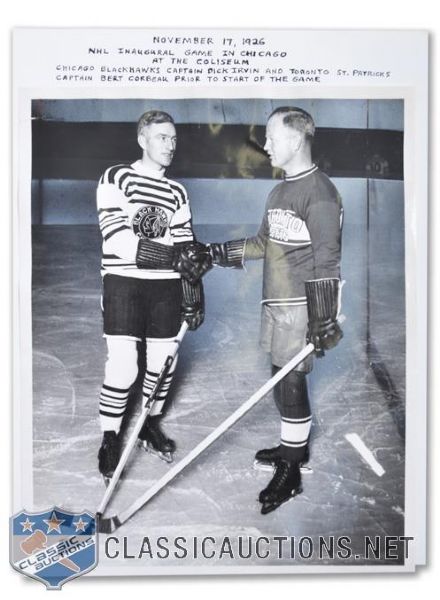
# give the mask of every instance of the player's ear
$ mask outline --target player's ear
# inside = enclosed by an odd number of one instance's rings
[[[293,131],[292,134],[292,147],[295,152],[298,152],[301,148],[303,142],[303,138],[301,134],[297,131]]]
[[[144,133],[143,132],[139,134],[137,140],[140,147],[144,150],[146,149],[146,142]]]

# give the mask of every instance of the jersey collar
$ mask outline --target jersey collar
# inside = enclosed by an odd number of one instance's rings
[[[291,176],[285,176],[285,181],[294,181],[300,179],[301,179],[316,171],[319,168],[314,164],[313,163],[312,167],[307,170]]]
[[[157,180],[161,180],[165,179],[164,171],[156,170],[145,168],[139,159],[130,165],[137,173],[146,177]]]

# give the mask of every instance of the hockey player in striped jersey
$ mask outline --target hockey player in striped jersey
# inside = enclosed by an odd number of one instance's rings
[[[211,245],[214,264],[229,267],[241,267],[246,260],[264,259],[261,346],[271,354],[273,374],[282,367],[310,341],[315,344],[315,352],[318,356],[338,343],[342,335],[337,319],[339,306],[342,206],[338,192],[327,176],[312,163],[311,149],[315,128],[312,117],[301,109],[293,107],[280,107],[271,114],[267,123],[265,149],[274,167],[281,168],[285,174],[284,181],[274,188],[268,198],[260,230],[255,237]],[[263,514],[268,513],[290,498],[302,491],[300,466],[308,460],[309,453],[308,444],[312,419],[307,388],[306,375],[313,368],[310,356],[275,387],[275,400],[281,415],[280,445],[256,453],[257,462],[275,466],[275,473],[269,484],[259,495]]]
[[[105,369],[105,375],[100,397],[100,418],[103,440],[98,456],[100,472],[107,478],[111,477],[119,461],[120,451],[119,431],[126,407],[130,389],[138,374],[138,343],[146,339],[146,365],[142,394],[147,398],[169,353],[183,318],[188,321],[190,329],[195,329],[202,324],[204,317],[204,297],[200,277],[210,264],[211,258],[205,246],[195,241],[192,227],[190,206],[185,188],[180,184],[164,177],[165,169],[171,164],[176,146],[176,130],[172,117],[161,111],[149,111],[141,116],[137,127],[138,142],[142,150],[142,158],[131,164],[121,164],[107,169],[100,179],[97,190],[97,206],[102,237],[103,315],[108,354]],[[166,436],[159,425],[166,397],[170,387],[177,360],[177,355],[139,436],[141,444],[167,460],[171,460],[176,444]]]

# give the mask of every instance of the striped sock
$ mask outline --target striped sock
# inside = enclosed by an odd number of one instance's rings
[[[172,382],[174,372],[170,372],[165,378],[159,391],[156,395],[156,398],[149,416],[156,416],[162,413],[164,404]],[[147,369],[145,375],[143,383],[143,397],[144,403],[149,396],[157,380],[159,373],[152,372]]]
[[[292,418],[282,417],[281,422],[281,453],[286,459],[293,460],[301,460],[304,456],[310,433],[312,421],[312,416],[310,415],[304,418]]]
[[[125,412],[130,388],[122,389],[110,386],[104,383],[101,390],[99,407],[100,421],[102,431],[106,431],[110,430],[119,432],[123,416]]]

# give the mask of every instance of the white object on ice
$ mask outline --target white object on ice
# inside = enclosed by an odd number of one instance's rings
[[[384,476],[385,470],[381,464],[377,461],[372,453],[365,444],[359,436],[355,433],[350,433],[345,435],[345,437],[360,454],[362,457],[369,465],[376,474],[380,477]]]

